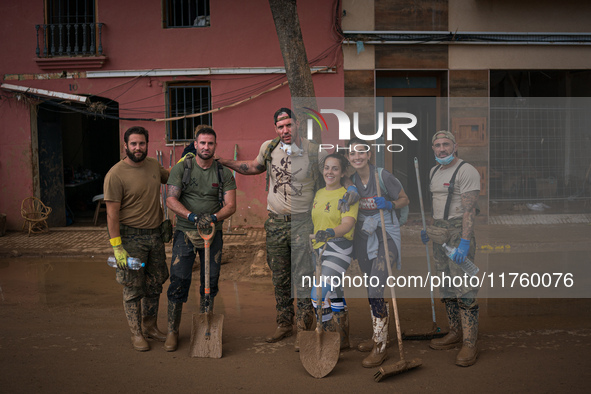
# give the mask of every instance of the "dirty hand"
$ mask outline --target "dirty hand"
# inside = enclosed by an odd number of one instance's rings
[[[374,197],[374,202],[375,202],[378,209],[392,210],[394,207],[392,202],[391,201],[387,201],[384,197]]]
[[[347,188],[346,192],[343,196],[343,198],[339,200],[338,205],[338,209],[341,213],[345,213],[349,211],[350,206],[358,202],[360,198],[357,188],[353,184]]]
[[[452,256],[454,261],[459,264],[463,263],[465,260],[469,250],[470,244],[470,240],[468,240],[461,238],[461,239],[460,243],[453,256]]]
[[[129,256],[127,251],[123,248],[122,244],[121,237],[111,238],[110,242],[113,247],[114,253],[117,263],[118,268],[126,270],[128,266],[127,265],[127,259]]]
[[[197,215],[195,223],[196,227],[203,228],[201,229],[209,228],[211,223],[213,222],[213,223],[217,222],[217,218],[215,215],[203,213]]]
[[[330,238],[331,238],[335,237],[335,233],[334,229],[330,228],[325,229],[327,230],[319,230],[315,235],[315,241],[318,242],[325,242]]]
[[[426,230],[421,230],[420,236],[421,236],[422,243],[426,245],[429,241],[430,239],[428,235],[427,234]]]

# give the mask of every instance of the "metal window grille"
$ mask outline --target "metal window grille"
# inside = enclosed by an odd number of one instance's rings
[[[197,27],[203,27],[210,26],[210,13],[209,0],[167,0],[165,4],[166,20],[166,28]]]
[[[490,121],[490,199],[497,201],[513,201],[532,202],[539,201],[591,199],[589,180],[591,168],[591,118],[589,99],[563,98],[500,98],[491,100]]]
[[[36,53],[38,57],[65,56],[88,55],[102,54],[102,46],[100,42],[100,35],[102,24],[97,24],[95,18],[95,0],[46,0],[46,24],[36,25],[37,35],[37,46]]]
[[[168,116],[173,117],[184,116],[198,113],[205,112],[211,109],[211,91],[209,86],[201,85],[170,85],[168,88]],[[199,125],[203,124],[212,125],[211,113],[197,117],[185,118],[169,122],[169,141],[193,141],[195,128]]]

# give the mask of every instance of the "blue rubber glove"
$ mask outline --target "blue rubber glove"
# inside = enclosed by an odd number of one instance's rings
[[[460,243],[453,256],[453,260],[458,264],[460,264],[464,262],[468,253],[470,245],[470,240],[468,240],[461,238],[461,239]]]
[[[353,185],[352,185],[347,188],[346,194],[344,194],[342,199],[339,200],[337,208],[342,213],[347,213],[350,209],[350,205],[354,205],[355,203],[359,201],[360,197],[358,193],[358,189]]]
[[[384,197],[374,197],[374,201],[376,204],[378,209],[392,210],[393,209],[393,205],[391,201],[387,201]]]
[[[197,219],[197,215],[194,213],[190,213],[187,218],[191,223],[196,223]]]
[[[420,236],[421,236],[422,243],[426,245],[430,240],[429,236],[427,235],[426,230],[421,230]]]

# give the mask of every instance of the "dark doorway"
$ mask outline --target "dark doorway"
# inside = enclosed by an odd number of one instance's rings
[[[119,159],[119,139],[118,104],[110,100],[104,112],[109,118],[96,114],[89,114],[83,104],[71,104],[70,109],[53,102],[47,102],[39,105],[37,122],[39,153],[39,179],[41,200],[53,208],[48,225],[55,227],[70,225],[91,225],[96,204],[91,200],[95,196],[103,193],[103,179],[108,171]],[[92,98],[94,102],[107,100]]]
[[[430,139],[436,130],[447,128],[447,73],[443,71],[422,72],[418,71],[381,71],[376,73],[376,96],[384,99],[384,112],[406,112],[415,115],[418,123],[412,129],[412,133],[418,140],[413,142],[399,133],[397,137],[393,137],[393,143],[402,145],[404,149],[396,153],[382,152],[377,154],[376,162],[394,174],[401,182],[411,202],[410,212],[415,213],[420,212],[419,195],[414,162],[414,158],[418,158],[422,194],[426,210],[430,210],[430,193],[428,193],[429,171],[435,164],[434,156],[432,152]]]

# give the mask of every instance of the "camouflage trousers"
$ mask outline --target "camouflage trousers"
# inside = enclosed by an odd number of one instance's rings
[[[309,243],[309,235],[313,233],[313,224],[309,214],[298,220],[288,221],[282,219],[270,218],[265,222],[267,257],[267,262],[272,274],[272,279],[275,291],[277,318],[277,323],[280,327],[293,324],[294,314],[297,320],[302,318],[311,320],[312,308],[310,297],[311,288],[302,284],[302,276],[312,276],[314,271]],[[297,298],[297,316],[294,308],[294,294]]]
[[[169,273],[166,261],[165,249],[164,244],[159,233],[147,235],[128,235],[122,230],[121,236],[123,248],[128,252],[129,256],[134,257],[145,263],[145,267],[137,271],[133,270],[124,270],[116,269],[116,279],[119,284],[123,285],[123,298],[125,302],[137,300],[145,297],[150,298],[159,297],[162,292],[163,285],[169,276]]]
[[[442,281],[442,285],[439,290],[442,303],[443,301],[452,299],[457,301],[461,309],[473,309],[478,306],[476,298],[479,287],[472,287],[467,283],[463,283],[461,287],[456,287],[450,284],[449,281]],[[448,258],[445,250],[441,244],[433,242],[433,253],[436,265],[437,275],[448,277],[462,276],[465,274],[458,264]],[[435,220],[432,226],[448,229],[450,233],[450,237],[446,244],[454,249],[458,247],[461,239],[462,229],[462,218],[455,218],[448,220]],[[470,248],[467,256],[471,261],[475,263],[475,259],[476,242],[473,234],[470,240]]]

